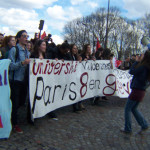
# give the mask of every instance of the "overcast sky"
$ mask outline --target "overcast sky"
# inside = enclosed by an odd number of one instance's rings
[[[35,32],[38,32],[39,22],[41,19],[45,20],[44,26],[44,30],[47,34],[50,33],[53,35],[54,42],[59,43],[63,41],[61,35],[64,25],[67,21],[70,21],[75,18],[85,16],[93,12],[99,7],[107,7],[107,0],[52,0],[0,0],[0,32],[4,33],[7,35],[16,35],[17,31],[24,29],[29,33],[30,37],[33,37]],[[150,13],[150,0],[110,0],[110,6],[115,6],[119,7],[122,13],[121,15],[127,17],[131,19],[135,19],[141,17],[146,13]]]

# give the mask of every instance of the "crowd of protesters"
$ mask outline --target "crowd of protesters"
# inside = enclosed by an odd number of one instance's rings
[[[56,45],[50,37],[45,37],[43,41],[36,36],[28,42],[28,37],[27,31],[21,30],[14,36],[5,36],[0,33],[0,59],[10,59],[11,63],[9,69],[9,78],[11,90],[12,110],[12,115],[11,119],[12,119],[13,130],[19,133],[23,133],[22,129],[18,126],[18,110],[20,106],[25,105],[27,100],[28,105],[27,118],[29,123],[33,123],[32,118],[31,120],[30,105],[27,97],[28,93],[28,79],[29,81],[28,72],[28,65],[30,62],[30,58],[51,59],[60,60],[77,61],[82,62],[80,61],[94,60],[92,61],[99,60],[112,60],[113,56],[110,49],[99,48],[96,52],[92,54],[90,43],[83,46],[83,49],[79,55],[78,50],[76,44],[70,44],[66,41],[60,45]],[[139,103],[142,99],[144,94],[145,93],[141,92],[141,99],[137,102],[132,104],[132,108],[128,109],[129,101],[131,104],[131,100],[128,101],[126,108],[126,122],[124,132],[131,132],[130,114],[134,106],[134,112],[137,107]],[[120,67],[120,69],[126,70],[130,68],[138,59],[138,62],[140,57],[137,53],[137,55],[132,55],[131,60],[129,57],[124,61]],[[146,129],[148,126],[144,118],[139,115],[136,110],[135,114],[136,118],[143,129]],[[73,111],[79,113],[85,109],[85,108],[81,101],[72,105]],[[148,72],[144,74],[145,78],[144,82],[143,89],[139,89],[135,84],[134,90],[135,89],[131,99],[136,97],[134,95],[138,92],[136,88],[140,90],[146,89],[145,84],[147,84],[147,77],[149,73],[150,68],[147,67]],[[47,115],[51,118],[57,120],[57,116],[54,110]],[[98,98],[93,98],[92,100],[93,104],[98,104]],[[139,67],[140,66],[149,64],[148,59],[142,63],[144,64],[140,63]],[[101,98],[107,100],[106,96]],[[135,82],[139,82],[137,77]],[[149,52],[147,57],[149,58]],[[134,76],[137,73],[133,73]]]

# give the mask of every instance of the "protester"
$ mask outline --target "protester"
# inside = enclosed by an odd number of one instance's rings
[[[70,49],[70,45],[69,44],[65,42],[66,43],[63,43],[58,47],[55,48],[54,53],[55,57],[54,55],[55,59],[62,60],[72,60],[70,53],[69,54]]]
[[[33,49],[33,45],[31,41],[27,41],[27,43],[26,47],[29,52],[32,53]]]
[[[127,57],[123,63],[122,64],[121,69],[125,70],[129,70],[131,66],[131,62],[130,57]]]
[[[102,60],[103,58],[102,57],[104,49],[102,47],[98,49],[95,54],[96,60]]]
[[[80,56],[81,56],[82,60],[82,61],[93,60],[95,61],[96,60],[95,56],[92,56],[91,48],[90,44],[87,44],[83,46],[83,50]],[[85,110],[85,108],[83,104],[81,102],[80,106],[81,104],[81,110]],[[89,99],[93,102],[94,100],[95,102],[95,98],[94,98]]]
[[[36,58],[43,59],[47,56],[45,56],[46,50],[46,42],[43,40],[37,40],[34,47],[33,52],[31,54],[30,58]]]
[[[0,47],[1,47],[3,40],[4,36],[1,32],[0,34]]]
[[[4,37],[2,33],[0,33],[0,47],[0,49],[2,45],[3,39]],[[0,59],[2,59],[2,53],[1,49],[0,50]]]
[[[71,57],[73,61],[81,61],[82,57],[81,59],[81,56],[78,55],[78,50],[76,45],[75,44],[71,44],[70,47],[70,51]],[[79,113],[82,109],[82,105],[81,102],[79,102],[74,104],[73,105],[73,112]]]
[[[111,58],[112,54],[111,56],[111,50],[108,48],[104,49],[104,50],[101,57],[102,57],[102,60],[110,60],[111,66],[112,69],[112,62]],[[102,96],[103,101],[104,100],[108,100],[108,99],[106,96]]]
[[[7,58],[8,58],[8,54],[10,49],[16,45],[16,42],[15,37],[10,35],[11,36],[6,36],[4,37],[0,50],[1,48],[2,58],[1,56],[2,59]]]
[[[136,56],[137,55],[133,54],[130,60],[132,66],[132,63],[133,65],[136,60]]]
[[[91,48],[90,44],[85,44],[87,45],[84,45],[82,54],[81,55],[83,61],[92,60],[96,60],[95,57],[94,58],[91,54]]]
[[[104,49],[101,47],[99,48],[98,49],[95,54],[96,61],[97,60],[102,60],[103,58],[102,57]],[[97,96],[93,98],[91,102],[92,102],[92,105],[98,105],[99,101],[99,96]]]
[[[12,123],[14,131],[15,131],[18,133],[23,133],[22,129],[19,127],[18,122],[17,111],[18,113],[18,108],[25,103],[26,98],[27,94],[27,84],[25,76],[26,74],[26,68],[30,61],[29,56],[30,54],[26,48],[27,41],[28,37],[27,32],[24,30],[22,30],[18,32],[16,36],[17,41],[17,45],[16,47],[12,47],[9,52],[8,57],[11,61],[11,63],[9,69],[10,69],[9,73],[9,77],[11,89],[12,110]]]
[[[145,130],[148,129],[148,124],[147,122],[142,115],[137,109],[140,103],[143,99],[145,95],[146,90],[149,84],[150,78],[150,51],[146,51],[144,55],[143,53],[140,57],[136,57],[136,61],[132,66],[130,69],[129,73],[134,76],[133,77],[130,87],[132,90],[128,98],[128,100],[125,107],[125,128],[120,130],[124,133],[132,133],[131,118],[131,112],[132,112],[136,120],[141,127],[141,129],[140,133]]]
[[[71,44],[70,47],[70,52],[72,60],[77,61],[81,61],[82,59],[80,55],[78,53],[78,49],[76,45],[75,44]]]
[[[34,46],[36,42],[39,38],[39,33],[35,33],[34,35],[34,39],[31,39],[31,41],[33,44]]]
[[[47,58],[46,53],[46,41],[44,40],[37,40],[34,47],[33,52],[30,57],[30,58],[34,58],[45,59]],[[53,111],[48,114],[49,118],[52,118],[54,120],[58,120],[56,113]],[[30,118],[30,113],[28,110],[28,121],[29,123],[33,123]]]
[[[50,38],[47,36],[43,39],[46,41],[46,57],[50,59],[54,59],[55,57],[55,49],[57,49],[57,47],[55,43],[54,43],[52,38],[48,39]],[[49,39],[51,41],[49,44]]]

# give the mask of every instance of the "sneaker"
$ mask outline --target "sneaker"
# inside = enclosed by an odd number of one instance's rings
[[[22,134],[23,132],[21,128],[17,125],[15,125],[13,129],[14,129],[15,132]]]
[[[120,132],[127,134],[132,134],[132,132],[131,131],[127,131],[124,129],[120,129]]]

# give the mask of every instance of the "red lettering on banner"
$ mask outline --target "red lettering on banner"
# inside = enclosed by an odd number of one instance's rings
[[[104,87],[103,92],[104,95],[106,96],[110,96],[114,95],[114,94],[116,90],[116,78],[113,74],[109,74],[106,78],[106,80],[105,81],[108,86]],[[111,78],[114,77],[115,79],[115,81],[111,83],[109,83],[109,79]],[[112,93],[109,93],[109,94],[104,91],[108,89],[110,89],[112,90]],[[114,85],[114,89],[113,87]],[[109,90],[109,91],[110,91],[111,90]]]
[[[52,73],[54,67],[54,63],[52,61],[51,65],[49,62],[49,68],[47,73],[50,74]],[[50,69],[51,67],[51,71]],[[45,74],[46,74],[46,73],[45,72]]]
[[[47,67],[49,64],[49,60],[47,60],[47,63],[45,67],[44,74],[46,74],[47,68]]]
[[[126,83],[128,84],[124,84],[118,81],[117,80],[118,92],[121,92],[119,93],[124,94],[125,91],[127,94],[130,94],[130,88],[129,90],[130,82],[130,81]]]
[[[127,89],[124,88],[125,91],[129,94],[130,94],[129,86],[130,86],[132,80],[131,79],[128,83],[127,81],[127,86],[126,84]]]
[[[76,64],[75,67],[74,72],[76,72],[76,70],[78,62],[76,60]]]
[[[67,63],[66,66],[67,71],[64,71],[65,74],[68,74],[69,70],[69,68],[68,68],[70,65],[70,63]]]
[[[34,62],[33,64],[32,71],[34,75],[41,74],[46,74],[50,75],[52,73],[55,75],[60,75],[60,74],[62,71],[64,67],[64,73],[67,74],[71,74],[75,72],[76,72],[76,69],[78,64],[77,60],[76,63],[74,61],[66,63],[62,62],[63,63],[57,62],[58,63],[51,62],[51,64],[49,60],[47,60],[46,63],[40,62],[38,63]]]
[[[119,82],[117,79],[117,85],[118,89],[117,87],[118,91],[119,92],[122,94],[124,94],[124,87],[122,83],[123,82]]]
[[[118,91],[118,93],[123,94],[121,95],[125,94],[125,92],[128,94],[130,94],[130,87],[129,89],[130,83],[132,81],[130,81],[125,84],[124,84],[118,80],[116,79],[115,75],[111,74],[109,74],[106,78],[105,83],[106,81],[107,86],[105,88],[104,86],[103,93],[103,94],[107,96],[111,96],[114,95],[115,92]],[[114,78],[116,80],[114,82],[110,83],[109,82],[110,78]],[[112,89],[112,93],[108,93],[105,91],[111,91]]]
[[[1,115],[0,117],[0,128],[3,128],[2,120],[1,119]]]
[[[82,74],[80,78],[80,82],[82,86],[81,85],[80,93],[82,99],[86,94],[87,92],[87,84],[88,80],[88,73],[86,72]],[[87,77],[86,80],[86,82],[84,84],[83,79],[84,75],[85,76]],[[86,88],[84,93],[83,94],[83,90],[84,86]]]
[[[57,63],[54,68],[54,74],[58,74],[59,73],[60,63]]]
[[[36,62],[34,62],[33,65],[32,71],[34,75],[37,75],[39,68],[39,64],[37,69],[35,73],[35,70]]]
[[[60,70],[58,74],[58,76],[61,72],[64,65],[65,67],[65,63],[62,63]]]

